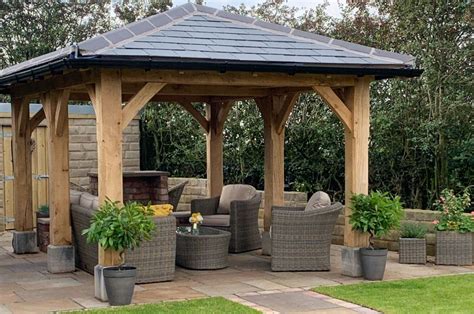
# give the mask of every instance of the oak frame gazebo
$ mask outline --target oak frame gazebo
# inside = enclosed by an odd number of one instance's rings
[[[49,170],[51,226],[50,230],[51,244],[48,250],[48,270],[52,272],[74,271],[74,250],[72,246],[69,201],[68,115],[67,102],[73,100],[91,100],[96,114],[98,157],[99,199],[123,200],[122,173],[122,131],[145,104],[154,101],[178,103],[194,117],[207,135],[207,165],[208,191],[210,196],[219,195],[223,186],[223,126],[234,101],[254,99],[263,116],[265,148],[264,183],[265,194],[264,223],[264,250],[268,242],[272,205],[283,205],[284,177],[284,147],[285,125],[300,92],[316,91],[343,123],[345,135],[345,217],[344,244],[347,249],[343,272],[349,275],[359,275],[352,259],[354,248],[367,246],[367,236],[351,230],[348,221],[350,197],[353,193],[368,193],[369,90],[371,81],[386,78],[419,76],[422,70],[414,69],[414,57],[350,43],[198,5],[188,3],[77,44],[7,68],[0,72],[0,93],[11,94],[13,115],[14,197],[15,220],[14,247],[16,253],[27,253],[35,250],[31,194],[31,177],[30,135],[43,119],[47,120],[50,143]],[[99,250],[99,265],[115,265],[118,260],[117,253]],[[42,101],[43,109],[30,118],[28,103],[33,99]],[[202,115],[193,105],[197,102],[206,104],[206,116]]]

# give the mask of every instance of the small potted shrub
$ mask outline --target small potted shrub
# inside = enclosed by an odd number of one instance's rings
[[[406,223],[401,225],[400,231],[399,248],[399,263],[406,264],[426,264],[426,241],[425,236],[427,232],[427,227],[421,224],[417,223]]]
[[[464,210],[470,205],[471,200],[467,188],[462,194],[456,195],[451,189],[446,189],[441,192],[439,200],[435,202],[434,206],[441,212],[438,220],[433,221],[436,232],[436,264],[443,265],[472,265],[472,233],[474,230],[474,223],[473,218],[466,214],[464,214]]]
[[[36,213],[36,217],[39,218],[49,218],[49,206],[46,204],[40,205]]]
[[[41,251],[47,253],[47,248],[49,244],[49,235],[50,223],[49,216],[50,218],[49,210],[49,206],[46,204],[42,204],[44,205],[39,206],[36,212],[36,222],[37,240],[37,244]]]
[[[125,265],[124,252],[128,249],[133,249],[139,246],[142,241],[151,239],[152,233],[156,226],[153,220],[153,210],[148,206],[144,206],[135,202],[131,202],[122,206],[117,202],[113,202],[107,200],[91,218],[91,224],[89,228],[84,230],[83,234],[87,235],[87,242],[96,242],[105,250],[114,250],[120,253],[121,261],[121,265],[110,267],[104,267],[103,272],[105,286],[110,305],[125,305],[130,304],[132,299],[137,272],[136,267]]]
[[[384,274],[388,250],[374,247],[374,238],[383,236],[389,233],[393,229],[399,227],[400,221],[403,216],[402,205],[398,196],[392,197],[388,193],[376,192],[372,192],[368,195],[360,194],[356,194],[352,196],[352,213],[350,217],[350,223],[353,229],[362,232],[369,234],[369,248],[360,248],[361,265],[364,278],[368,280],[382,280]]]

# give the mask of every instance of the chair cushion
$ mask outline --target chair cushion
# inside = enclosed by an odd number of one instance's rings
[[[81,195],[79,206],[89,209],[94,209],[94,200],[97,200],[98,198],[98,197],[85,192]]]
[[[234,185],[227,185],[223,187],[219,202],[219,205],[217,211],[218,214],[230,214],[230,205],[231,201],[238,200],[249,200],[255,196],[257,190],[253,186],[241,184],[236,184]]]
[[[309,200],[305,208],[305,211],[318,210],[320,209],[331,205],[331,201],[329,196],[327,193],[320,191],[316,192],[316,194],[315,192]]]
[[[177,218],[189,218],[191,215],[191,211],[179,211],[175,212],[172,212],[172,216],[176,217]]]
[[[211,226],[209,227],[215,226],[226,227],[230,226],[230,215],[224,214],[225,215],[221,215],[217,214],[219,215],[207,215],[203,216],[203,220],[202,225],[205,226]]]
[[[82,192],[74,190],[70,190],[70,204],[73,205],[78,205],[80,204],[80,200],[82,193]]]

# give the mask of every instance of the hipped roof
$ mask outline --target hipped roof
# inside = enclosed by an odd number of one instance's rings
[[[189,3],[170,10],[127,25],[118,29],[99,35],[75,45],[38,57],[4,69],[0,73],[0,87],[4,87],[28,78],[34,78],[45,74],[70,68],[85,67],[118,67],[174,69],[190,69],[228,71],[248,71],[374,75],[378,78],[401,76],[418,76],[422,71],[414,68],[416,59],[410,55],[395,53],[327,37],[307,32],[204,6]]]

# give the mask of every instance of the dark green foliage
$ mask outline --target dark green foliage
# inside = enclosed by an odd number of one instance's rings
[[[360,194],[353,195],[351,199],[352,201],[351,207],[352,211],[349,221],[353,229],[365,233],[369,233],[370,237],[369,240],[371,249],[373,246],[373,237],[381,237],[387,234],[393,229],[397,229],[404,214],[399,196],[391,196],[387,193],[377,192],[372,192],[368,195]]]
[[[44,204],[40,206],[39,205],[38,212],[45,215],[49,215],[49,206],[46,204]]]
[[[104,204],[100,206],[99,210],[91,217],[91,226],[87,229],[83,230],[82,234],[87,235],[87,240],[89,243],[93,242],[97,243],[105,249],[112,249],[116,251],[122,252],[128,249],[133,249],[139,246],[142,241],[151,239],[152,234],[156,227],[153,218],[153,211],[150,207],[141,205],[135,202],[130,202],[122,206],[117,202],[113,202],[106,200]]]
[[[419,223],[403,223],[400,228],[400,237],[403,238],[420,238],[420,239],[424,238],[428,230],[426,226]]]

